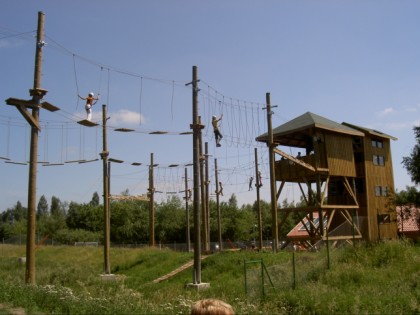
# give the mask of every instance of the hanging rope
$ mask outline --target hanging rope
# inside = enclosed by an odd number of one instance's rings
[[[79,89],[78,80],[76,64],[75,58],[75,54],[73,54],[73,66],[75,81],[77,96],[77,103],[76,110],[78,109],[79,101],[79,94],[80,96]]]
[[[174,97],[175,89],[174,91],[175,85],[175,81],[172,81],[172,91],[171,106],[171,117],[173,122],[173,109]]]
[[[142,103],[143,87],[143,77],[141,77],[140,84],[140,95],[139,108],[140,114],[139,121],[139,125],[142,125]]]
[[[99,96],[101,91],[102,79],[103,67],[101,66],[100,76],[99,81],[99,85],[97,95]]]

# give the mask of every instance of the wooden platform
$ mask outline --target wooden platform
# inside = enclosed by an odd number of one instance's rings
[[[91,127],[98,126],[98,124],[94,122],[84,119],[85,120],[78,121],[78,124],[80,124],[87,127]]]

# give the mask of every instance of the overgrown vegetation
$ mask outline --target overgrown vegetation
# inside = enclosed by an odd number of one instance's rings
[[[210,289],[199,291],[184,288],[186,284],[192,282],[192,268],[188,269],[158,284],[152,281],[193,259],[192,253],[184,253],[155,249],[111,249],[111,261],[112,271],[118,278],[114,281],[101,280],[103,252],[101,247],[80,247],[54,246],[40,247],[36,253],[36,270],[37,286],[24,285],[25,265],[18,262],[18,258],[25,254],[24,246],[2,245],[0,264],[0,302],[15,307],[22,307],[29,313],[90,314],[188,314],[192,303],[199,299],[211,297],[224,300],[233,306],[237,314],[420,314],[420,247],[403,241],[390,241],[381,243],[344,247],[330,251],[330,268],[328,268],[326,248],[317,253],[301,252],[264,252],[242,251],[214,253],[202,261],[202,281],[210,283]],[[265,294],[245,292],[245,262],[263,260],[274,287],[265,279]],[[257,276],[248,286],[260,287],[261,277]],[[249,270],[260,274],[258,264],[251,264]],[[292,264],[294,254],[296,275],[294,283]]]

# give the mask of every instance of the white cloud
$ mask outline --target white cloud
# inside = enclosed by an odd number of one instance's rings
[[[116,126],[117,127],[120,125],[133,125],[137,124],[144,123],[144,118],[140,113],[122,109],[109,115],[110,117],[109,123]]]
[[[384,116],[395,112],[395,110],[393,108],[389,107],[390,108],[385,108],[385,109],[379,112],[376,113],[380,116]]]

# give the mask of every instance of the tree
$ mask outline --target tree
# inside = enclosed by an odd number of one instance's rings
[[[90,200],[90,205],[94,206],[98,206],[100,203],[100,198],[97,192],[95,192],[92,197],[91,202]]]
[[[157,236],[161,242],[177,241],[178,242],[185,242],[185,229],[186,225],[185,218],[185,210],[182,204],[181,199],[177,196],[169,196],[166,202],[163,202],[157,206],[156,211],[156,227],[155,231]]]
[[[416,143],[409,157],[403,157],[403,159],[402,163],[408,172],[411,177],[411,179],[416,185],[420,184],[420,126],[415,126],[413,129],[415,134],[416,142]]]
[[[37,219],[41,219],[39,218],[44,217],[48,216],[49,212],[48,211],[48,203],[46,198],[45,195],[42,195],[39,200],[37,207],[37,211],[36,216],[37,214]]]
[[[65,211],[64,206],[60,199],[54,196],[52,196],[51,203],[50,212],[52,216],[57,216],[55,215],[63,216],[65,215]]]

